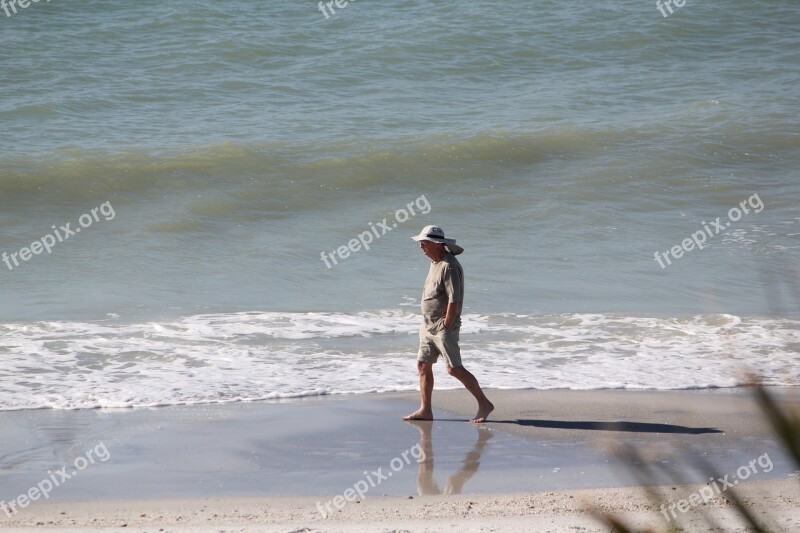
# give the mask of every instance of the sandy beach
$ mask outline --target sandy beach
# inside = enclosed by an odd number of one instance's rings
[[[0,474],[1,498],[6,503],[27,492],[63,465],[86,466],[48,494],[11,514],[0,512],[0,528],[15,532],[33,528],[57,531],[519,531],[608,531],[587,512],[592,507],[624,516],[638,527],[664,527],[678,520],[690,530],[701,530],[706,511],[732,531],[737,530],[735,514],[718,493],[684,513],[675,507],[669,523],[669,504],[703,493],[709,473],[691,469],[693,452],[714,466],[714,475],[727,478],[774,530],[791,531],[800,526],[800,488],[795,467],[781,451],[745,388],[695,391],[490,391],[498,407],[490,422],[476,427],[464,421],[472,415],[472,401],[463,392],[436,392],[435,422],[410,424],[399,420],[417,402],[414,394],[357,395],[293,401],[126,410],[4,412],[0,419],[9,446],[4,462],[13,466]],[[679,477],[657,479],[664,509],[648,499],[613,452],[623,444],[634,444],[648,463],[665,465]],[[772,390],[788,401],[798,400],[796,387]],[[85,462],[87,450],[97,450],[100,442],[108,453]]]
[[[529,494],[438,496],[419,499],[384,497],[370,498],[346,508],[338,515],[324,520],[317,514],[311,498],[256,498],[105,502],[44,506],[22,524],[3,527],[3,531],[28,531],[34,528],[62,532],[94,531],[145,532],[342,532],[423,532],[456,531],[484,532],[495,531],[578,531],[607,532],[611,530],[592,518],[585,510],[590,506],[622,515],[637,529],[664,528],[666,523],[636,488],[554,491]],[[800,498],[796,480],[755,482],[743,491],[759,517],[769,516],[775,525],[773,531],[796,531],[800,524],[798,513]],[[720,501],[713,501],[703,510],[725,526],[725,531],[746,531],[737,516]],[[697,514],[686,515],[683,525],[689,531],[707,531],[707,523]],[[676,487],[688,491],[694,487]]]

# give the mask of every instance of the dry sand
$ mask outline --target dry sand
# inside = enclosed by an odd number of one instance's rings
[[[636,488],[607,488],[548,492],[528,494],[435,496],[421,498],[369,497],[357,504],[349,504],[333,516],[323,519],[316,509],[315,498],[281,497],[109,502],[46,504],[2,527],[3,531],[27,531],[33,528],[56,531],[219,532],[351,532],[514,531],[611,531],[588,514],[586,509],[595,508],[622,516],[639,531],[648,528],[665,528],[668,524],[656,507]],[[800,485],[797,479],[787,480],[755,481],[742,488],[746,500],[774,531],[800,531]],[[727,531],[745,531],[738,516],[724,500],[715,498],[699,509],[681,516],[682,524],[688,531],[709,531],[701,512],[711,515]],[[668,492],[686,494],[700,487],[665,487]]]

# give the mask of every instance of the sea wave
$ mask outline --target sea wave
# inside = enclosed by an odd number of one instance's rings
[[[668,124],[614,128],[556,126],[532,132],[485,131],[476,135],[432,134],[414,137],[358,139],[320,143],[278,141],[255,143],[228,142],[177,151],[130,150],[111,153],[104,150],[64,149],[39,156],[0,155],[0,205],[15,206],[77,203],[118,196],[118,203],[146,201],[174,194],[202,195],[206,191],[226,190],[232,201],[229,209],[238,209],[252,201],[259,210],[306,208],[332,192],[370,188],[391,191],[427,187],[434,181],[442,186],[470,187],[473,182],[481,188],[488,184],[514,186],[537,169],[554,162],[589,161],[592,167],[605,160],[616,170],[592,185],[614,184],[622,175],[636,170],[636,180],[664,187],[684,185],[684,177],[664,168],[648,166],[646,155],[640,167],[619,168],[619,158],[631,152],[660,151],[665,140],[687,145],[675,136],[686,136],[689,143],[692,134]],[[772,157],[781,152],[795,153],[799,142],[796,135],[778,132],[755,137],[732,124],[724,146],[700,145],[672,158],[699,172],[705,159],[718,161],[720,152],[730,152],[732,157],[759,157],[762,152]]]
[[[298,313],[250,312],[191,316],[167,322],[125,323],[116,318],[97,322],[54,322],[0,324],[0,410],[121,408],[250,401],[318,395],[417,390],[414,362],[419,316],[399,310],[355,313]],[[758,371],[767,385],[800,385],[800,320],[715,314],[676,318],[641,317],[600,314],[524,315],[512,314],[465,314],[462,339],[464,364],[476,374],[484,387],[503,389],[601,389],[605,388],[668,389],[731,387],[746,381],[745,370]],[[455,381],[442,381],[439,386],[450,389],[459,387]]]

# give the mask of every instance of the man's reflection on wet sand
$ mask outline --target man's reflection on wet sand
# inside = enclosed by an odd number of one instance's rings
[[[420,444],[424,453],[424,460],[420,462],[417,480],[418,495],[443,495],[460,494],[464,485],[477,471],[480,465],[480,458],[487,443],[493,437],[493,433],[485,426],[474,426],[477,431],[477,438],[473,450],[467,453],[459,470],[448,477],[444,490],[440,489],[434,477],[434,456],[432,442],[433,421],[406,421],[415,426],[420,432]]]

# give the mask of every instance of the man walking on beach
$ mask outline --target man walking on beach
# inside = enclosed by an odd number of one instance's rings
[[[483,423],[495,407],[484,394],[477,380],[462,364],[458,345],[464,287],[463,269],[455,256],[462,253],[464,249],[456,244],[456,239],[447,239],[440,227],[429,225],[411,239],[419,242],[423,252],[432,262],[423,290],[422,303],[423,323],[420,328],[420,344],[417,362],[420,382],[421,406],[416,412],[406,416],[403,420],[433,420],[432,395],[434,383],[433,366],[440,354],[444,356],[448,373],[458,379],[478,401],[478,412],[470,422]]]

